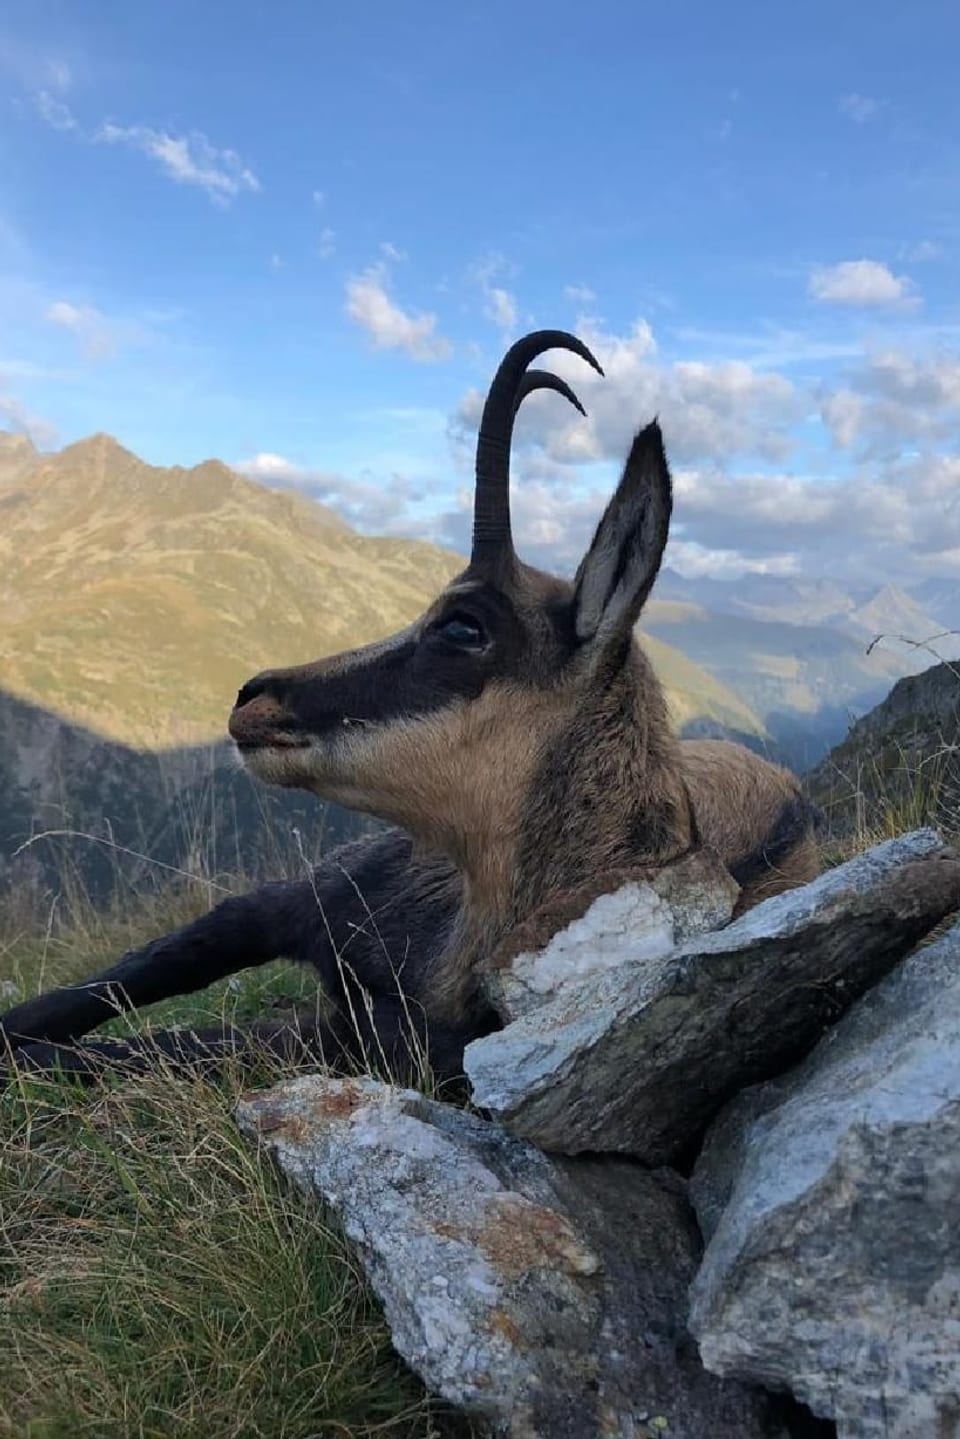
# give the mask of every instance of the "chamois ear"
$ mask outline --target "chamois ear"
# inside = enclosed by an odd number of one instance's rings
[[[602,646],[622,641],[632,631],[656,577],[667,540],[672,506],[671,482],[659,425],[655,419],[635,436],[619,485],[598,526],[590,547],[580,565],[575,580],[574,613],[577,640]]]

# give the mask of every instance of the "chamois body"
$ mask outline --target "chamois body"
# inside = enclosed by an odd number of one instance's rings
[[[254,1026],[255,1039],[290,1055],[306,1050],[335,1065],[348,1061],[407,1076],[427,1060],[438,1079],[458,1079],[465,1044],[498,1025],[478,981],[513,934],[545,939],[598,894],[705,845],[716,851],[741,886],[739,911],[817,874],[813,811],[791,773],[732,742],[680,740],[670,730],[664,693],[635,635],[636,622],[660,566],[672,505],[669,474],[657,425],[636,434],[621,480],[572,583],[524,565],[513,551],[509,519],[509,445],[516,408],[529,390],[550,387],[580,406],[564,381],[526,366],[543,349],[562,345],[599,367],[581,342],[561,332],[540,332],[511,346],[490,388],[478,442],[473,554],[470,563],[413,625],[377,644],[293,669],[266,671],[240,689],[229,729],[250,771],[269,782],[300,787],[387,820],[387,833],[342,847],[306,881],[273,884],[224,903],[196,922],[143,948],[89,981],[29,1000],[0,1019],[0,1033],[28,1064],[85,1067],[86,1055],[61,1051],[117,1010],[204,987],[229,973],[282,956],[315,968],[332,1010],[324,1020]],[[246,1043],[246,1034],[220,1031],[155,1035],[151,1043],[186,1061],[211,1059]],[[87,1054],[138,1063],[137,1043],[87,1045]]]

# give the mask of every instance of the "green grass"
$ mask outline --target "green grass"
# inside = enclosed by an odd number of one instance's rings
[[[386,1324],[336,1223],[314,1199],[296,1191],[242,1138],[231,1117],[235,1100],[250,1080],[229,1069],[217,1082],[179,1077],[164,1068],[138,1079],[111,1078],[87,1093],[63,1079],[19,1076],[0,1096],[0,1434],[25,1439],[128,1439],[128,1435],[298,1439],[394,1436],[405,1439],[462,1439],[472,1431],[430,1397],[393,1352]],[[37,989],[92,973],[126,949],[187,920],[210,903],[205,885],[180,882],[138,908],[100,914],[77,898],[65,916],[0,913],[0,1008]],[[246,1018],[313,993],[309,980],[289,966],[273,965],[108,1025],[110,1029]],[[280,1073],[266,1056],[255,1082],[269,1085]]]
[[[251,1081],[229,1068],[217,1082],[179,1077],[161,1067],[137,1080],[111,1077],[88,1093],[63,1080],[21,1077],[0,1096],[0,1435],[25,1439],[148,1436],[338,1439],[373,1435],[410,1439],[462,1439],[471,1429],[435,1403],[393,1353],[386,1324],[336,1223],[317,1201],[294,1190],[240,1135],[231,1117],[237,1096]],[[0,911],[0,1007],[53,985],[92,974],[123,952],[204,912],[223,892],[208,880],[172,875],[169,882],[138,896],[118,883],[114,908],[98,911],[74,883],[46,912],[12,898]],[[952,750],[906,780],[903,765],[876,761],[864,793],[851,795],[853,824],[823,847],[824,865],[836,864],[883,838],[934,820],[949,839],[958,829],[956,805],[938,789]],[[112,1022],[107,1030],[243,1020],[317,996],[309,977],[289,966],[274,964]],[[280,1077],[276,1062],[265,1057],[256,1084]]]

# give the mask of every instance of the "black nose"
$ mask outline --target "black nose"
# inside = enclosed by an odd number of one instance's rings
[[[255,676],[244,684],[238,692],[235,707],[241,708],[260,696],[267,695],[274,699],[280,700],[284,686],[274,671],[265,671]]]

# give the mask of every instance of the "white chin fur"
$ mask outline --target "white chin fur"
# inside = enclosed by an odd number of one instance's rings
[[[289,787],[313,788],[322,782],[324,767],[320,753],[312,745],[308,747],[265,747],[238,753],[242,764],[254,776],[268,783]]]

